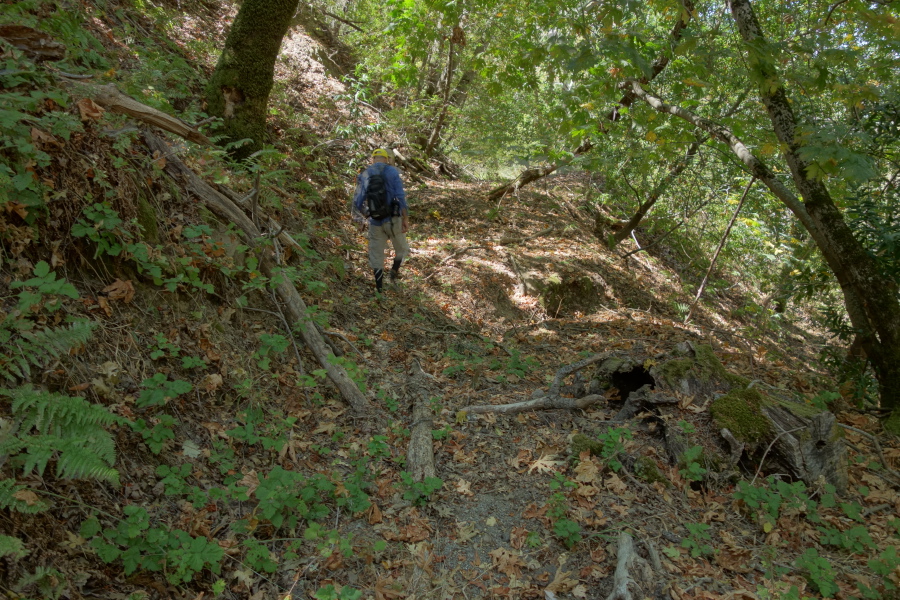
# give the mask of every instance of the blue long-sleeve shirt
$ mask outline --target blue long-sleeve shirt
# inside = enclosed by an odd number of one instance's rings
[[[408,208],[402,182],[399,175],[399,171],[394,167],[385,163],[374,163],[357,176],[357,185],[353,200],[352,217],[354,221],[364,222],[366,213],[366,202],[365,195],[370,175],[374,172],[381,172],[383,177],[388,197],[397,201],[401,214],[407,214]],[[370,225],[381,225],[391,220],[390,217],[380,220],[368,218]]]

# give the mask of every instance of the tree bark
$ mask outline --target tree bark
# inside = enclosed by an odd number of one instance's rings
[[[409,386],[412,391],[414,405],[412,415],[413,422],[410,426],[410,440],[407,453],[407,461],[408,471],[413,480],[420,482],[436,476],[436,471],[434,458],[432,429],[433,425],[432,413],[428,405],[430,396],[427,385],[427,377],[418,362],[414,360],[410,374]]]
[[[265,127],[269,95],[273,85],[274,67],[282,42],[298,4],[298,0],[244,0],[231,27],[214,73],[207,86],[206,93],[209,115],[224,118],[225,143],[249,138],[252,142],[235,150],[234,155],[238,158],[244,158],[262,147],[265,135]]]
[[[790,209],[811,235],[842,289],[846,308],[852,324],[872,361],[879,384],[882,406],[896,411],[900,406],[900,306],[897,284],[882,276],[875,261],[854,236],[822,183],[805,178],[806,165],[798,157],[799,143],[792,137],[791,145],[785,142],[795,184],[803,197],[803,202],[757,157],[726,127],[648,94],[637,81],[627,82],[639,97],[659,112],[671,114],[694,124],[729,146],[751,174],[763,182],[774,195]],[[781,130],[788,121],[795,124],[790,106],[782,87],[781,103],[772,119]],[[890,421],[900,428],[900,410]]]
[[[649,196],[640,206],[634,215],[627,221],[623,227],[610,236],[607,244],[611,250],[624,239],[630,236],[632,232],[668,188],[690,164],[699,150],[701,143],[699,140],[692,143],[682,158],[672,166],[666,175],[651,192]]]
[[[756,48],[768,45],[749,0],[732,0],[728,3],[743,40],[747,43],[751,66],[757,79],[762,82],[760,94],[791,171],[792,178],[803,199],[807,215],[813,229],[807,227],[842,288],[849,317],[874,368],[879,384],[882,406],[894,410],[892,421],[898,425],[900,420],[900,303],[897,283],[883,276],[876,262],[854,236],[824,183],[819,179],[809,176],[808,169],[810,163],[801,157],[802,144],[793,110],[775,65]]]

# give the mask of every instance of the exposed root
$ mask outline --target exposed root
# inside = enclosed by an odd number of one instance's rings
[[[633,591],[639,597],[643,597],[647,594],[641,594],[641,583],[645,588],[652,582],[653,574],[648,562],[636,553],[632,537],[624,531],[619,534],[617,553],[617,566],[614,576],[613,588],[606,600],[631,600],[635,598]]]
[[[476,414],[489,412],[511,414],[535,410],[558,409],[575,410],[584,409],[606,398],[601,394],[592,394],[579,398],[561,397],[560,390],[564,378],[586,367],[609,357],[609,353],[601,353],[564,367],[558,370],[552,383],[547,393],[525,401],[501,405],[476,405],[465,408],[463,412]]]

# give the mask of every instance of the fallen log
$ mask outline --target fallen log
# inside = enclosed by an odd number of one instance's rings
[[[432,414],[428,405],[430,396],[427,385],[428,376],[422,369],[417,360],[413,362],[408,385],[412,392],[414,404],[410,429],[410,440],[407,452],[407,466],[408,472],[414,481],[423,481],[427,478],[437,477],[434,459],[432,430],[433,424]]]
[[[142,103],[122,93],[112,83],[105,86],[92,86],[82,84],[80,88],[96,103],[112,112],[129,115],[141,121],[178,135],[183,138],[202,145],[212,145],[211,140],[191,126],[179,119]]]
[[[649,370],[659,388],[694,398],[708,401],[709,410],[718,431],[727,430],[723,437],[732,463],[743,453],[750,457],[772,445],[771,456],[785,466],[792,475],[813,486],[822,477],[840,492],[848,486],[847,455],[842,433],[833,414],[792,398],[789,392],[772,388],[762,391],[761,385],[734,374],[725,368],[709,346],[696,346],[684,342],[675,349],[681,356],[662,363]],[[765,460],[765,454],[758,462]]]
[[[347,402],[358,412],[365,412],[369,405],[362,393],[343,367],[334,363],[334,356],[308,315],[307,306],[289,279],[281,275],[281,267],[276,264],[269,252],[260,252],[260,268],[266,276],[279,281],[275,291],[283,304],[286,312],[294,322],[294,328],[298,329],[303,340]],[[203,202],[216,215],[238,226],[250,246],[255,247],[263,236],[249,217],[227,197],[210,186],[175,156],[163,140],[146,130],[143,135],[148,148],[166,158],[164,170],[173,178],[182,182],[186,190]]]

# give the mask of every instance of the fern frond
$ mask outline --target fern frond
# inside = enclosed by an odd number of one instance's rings
[[[12,398],[12,413],[25,417],[20,426],[20,431],[28,432],[32,427],[45,434],[49,433],[52,426],[69,431],[75,426],[92,430],[99,426],[106,426],[124,422],[121,418],[111,413],[101,405],[90,403],[79,397],[72,397],[35,389],[30,384],[12,390],[0,389],[0,393]]]
[[[20,464],[25,474],[35,471],[42,475],[51,460],[56,459],[56,473],[57,477],[98,479],[119,485],[119,473],[112,467],[116,458],[114,439],[104,426],[126,423],[126,420],[111,413],[103,406],[90,403],[81,398],[43,391],[28,385],[13,389],[0,389],[0,396],[11,397],[11,412],[19,421],[17,430],[0,438],[0,454],[13,455],[13,463]]]
[[[15,560],[22,558],[28,554],[28,550],[24,548],[24,543],[18,538],[4,535],[0,535],[0,558],[8,556]]]
[[[4,479],[0,481],[0,508],[10,508],[15,511],[27,514],[33,514],[47,510],[49,507],[46,502],[40,500],[35,493],[24,486],[17,485],[15,479]]]
[[[29,378],[31,366],[42,367],[52,358],[56,358],[73,348],[86,343],[91,335],[96,323],[85,320],[76,320],[68,326],[31,331],[17,329],[14,322],[4,321],[0,326],[3,330],[2,338],[6,338],[0,358],[0,377],[10,380]]]

